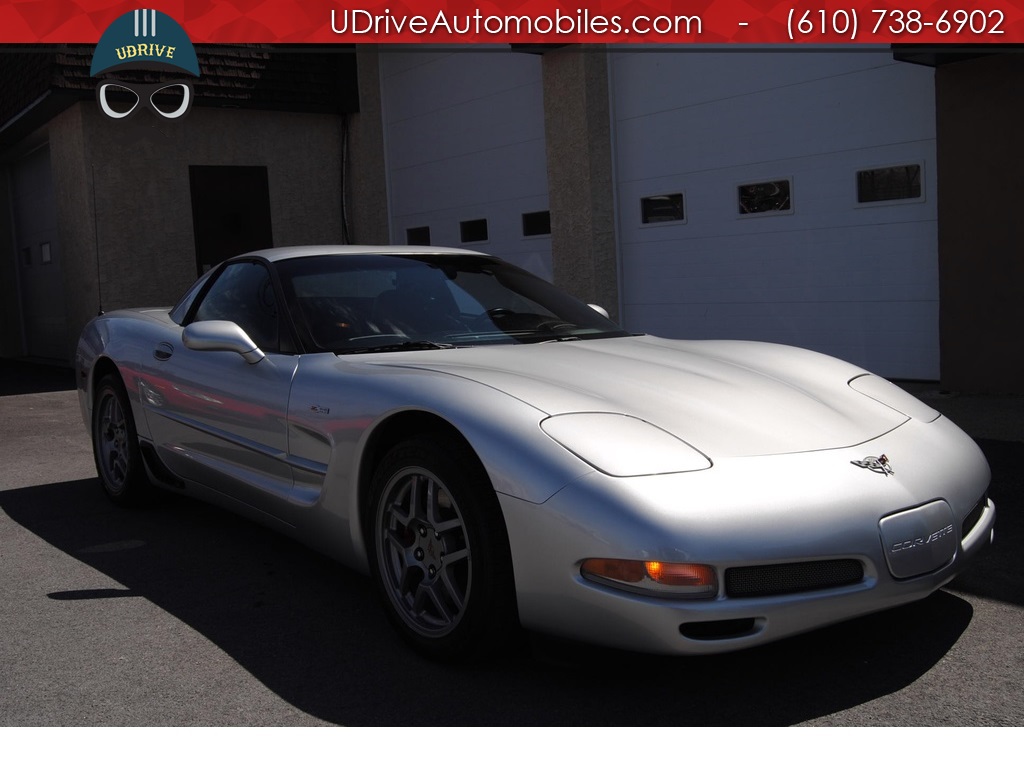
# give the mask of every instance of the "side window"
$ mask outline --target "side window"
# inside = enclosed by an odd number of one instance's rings
[[[193,321],[210,320],[230,320],[239,325],[264,352],[280,351],[280,327],[276,301],[270,274],[261,263],[244,262],[230,265],[221,273],[203,298],[194,315]]]

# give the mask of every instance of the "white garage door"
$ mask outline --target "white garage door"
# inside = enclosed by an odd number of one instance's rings
[[[758,339],[803,346],[842,357],[891,378],[938,379],[938,291],[933,70],[893,61],[888,51],[747,53],[644,51],[613,54],[611,69],[623,310],[627,328],[673,337]]]
[[[392,242],[462,247],[489,252],[550,279],[552,273],[540,56],[512,52],[507,46],[483,49],[442,50],[398,47],[381,54],[381,78]]]

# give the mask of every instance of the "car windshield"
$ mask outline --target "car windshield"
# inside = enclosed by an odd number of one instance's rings
[[[278,274],[300,332],[319,350],[347,353],[444,348],[490,344],[517,344],[629,335],[605,316],[523,269],[480,255],[341,255],[308,257],[277,262]]]

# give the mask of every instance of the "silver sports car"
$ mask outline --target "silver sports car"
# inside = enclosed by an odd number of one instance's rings
[[[116,504],[133,504],[154,485],[220,504],[288,533],[373,576],[392,624],[422,653],[448,659],[491,646],[518,626],[590,642],[659,653],[700,654],[744,648],[925,597],[954,577],[992,538],[995,510],[986,493],[991,473],[980,449],[946,418],[887,381],[844,362],[802,349],[743,341],[678,341],[628,333],[609,320],[604,311],[572,299],[532,274],[485,255],[455,249],[388,247],[307,247],[260,251],[228,260],[200,279],[173,308],[112,311],[93,319],[83,332],[77,353],[79,395],[103,489]]]

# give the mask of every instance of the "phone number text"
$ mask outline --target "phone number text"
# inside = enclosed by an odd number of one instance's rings
[[[947,10],[937,13],[937,9],[927,10],[873,9],[869,10],[841,9],[790,9],[788,13],[787,30],[790,41],[803,41],[814,38],[857,40],[859,34],[863,37],[882,38],[928,35],[986,38],[1005,34],[1005,13],[1001,10],[965,9]]]

